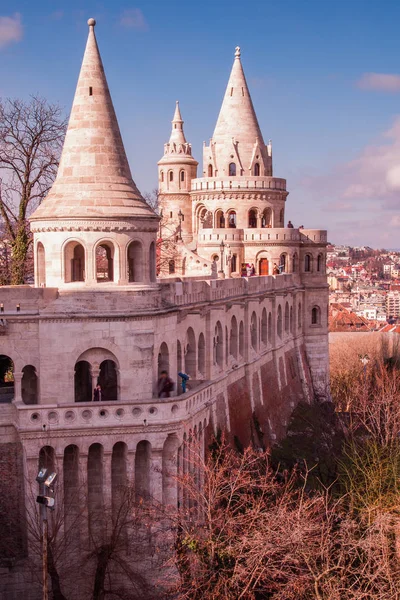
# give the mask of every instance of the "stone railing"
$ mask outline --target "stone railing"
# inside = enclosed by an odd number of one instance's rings
[[[141,430],[154,426],[170,425],[174,423],[178,424],[206,408],[213,397],[213,383],[206,382],[194,390],[189,391],[185,394],[171,398],[166,401],[155,398],[151,401],[140,403],[134,403],[117,401],[113,402],[98,402],[63,404],[29,405],[18,404],[8,405],[8,411],[0,407],[0,424],[6,414],[8,421],[17,407],[16,425],[24,432],[33,431],[41,432],[68,429],[79,429],[83,427],[103,428],[118,427],[136,427]]]
[[[282,275],[272,276],[233,278],[229,278],[224,280],[190,281],[163,283],[161,288],[164,304],[173,305],[184,305],[215,300],[226,300],[235,297],[245,296],[249,294],[262,293],[267,291],[280,290],[294,286],[295,280],[295,275],[284,273]]]
[[[281,178],[269,177],[240,177],[236,178],[228,177],[223,177],[211,178],[205,177],[192,180],[191,187],[191,191],[227,191],[232,190],[237,191],[242,189],[247,190],[249,189],[263,191],[273,190],[286,191],[286,180]]]
[[[311,229],[299,229],[301,241],[305,243],[311,242],[318,243],[327,243],[327,230]]]

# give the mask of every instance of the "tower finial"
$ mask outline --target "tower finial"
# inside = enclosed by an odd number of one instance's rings
[[[241,54],[241,51],[239,46],[238,45],[235,49],[235,58],[240,58]]]
[[[89,18],[87,22],[88,26],[90,27],[94,27],[96,24],[96,20],[93,18]]]

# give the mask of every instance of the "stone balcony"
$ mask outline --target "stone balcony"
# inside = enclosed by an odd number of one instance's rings
[[[189,420],[191,416],[208,410],[209,403],[215,394],[215,383],[205,382],[187,393],[165,400],[154,398],[150,401],[138,403],[134,402],[100,402],[34,405],[25,405],[21,403],[0,406],[0,425],[13,420],[18,429],[25,432],[36,432],[41,435],[46,431],[78,430],[84,428],[104,429],[125,427],[134,428],[138,431],[145,431],[154,427],[173,426],[180,427],[182,422]]]
[[[242,190],[251,190],[266,191],[271,190],[286,191],[286,180],[281,178],[271,177],[234,177],[220,177],[212,178],[208,177],[193,179],[191,185],[191,191],[227,191],[231,190],[235,191]]]

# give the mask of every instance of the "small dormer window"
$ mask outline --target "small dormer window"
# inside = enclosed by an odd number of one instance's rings
[[[236,176],[236,164],[232,162],[232,163],[229,164],[229,176]]]
[[[89,96],[92,96],[93,94],[93,88],[91,85],[89,88]]]
[[[255,176],[259,176],[260,174],[260,167],[259,163],[256,163],[254,167],[254,174]]]
[[[208,166],[208,177],[212,177],[213,175],[213,167],[210,163]]]

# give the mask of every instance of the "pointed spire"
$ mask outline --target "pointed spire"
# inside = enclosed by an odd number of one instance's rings
[[[240,47],[236,47],[234,61],[227,87],[213,136],[213,142],[220,143],[230,142],[233,138],[237,141],[241,142],[248,139],[254,145],[257,139],[263,144],[263,139],[254,109],[241,62],[241,54]]]
[[[142,197],[132,178],[113,105],[94,31],[95,19],[88,19],[89,32],[59,167],[57,177],[48,195],[33,215],[33,219],[103,217],[156,217]]]
[[[176,101],[175,113],[172,122],[172,128],[169,143],[182,144],[186,144],[186,140],[183,129],[183,124],[184,122],[182,118],[179,105],[179,101]]]

